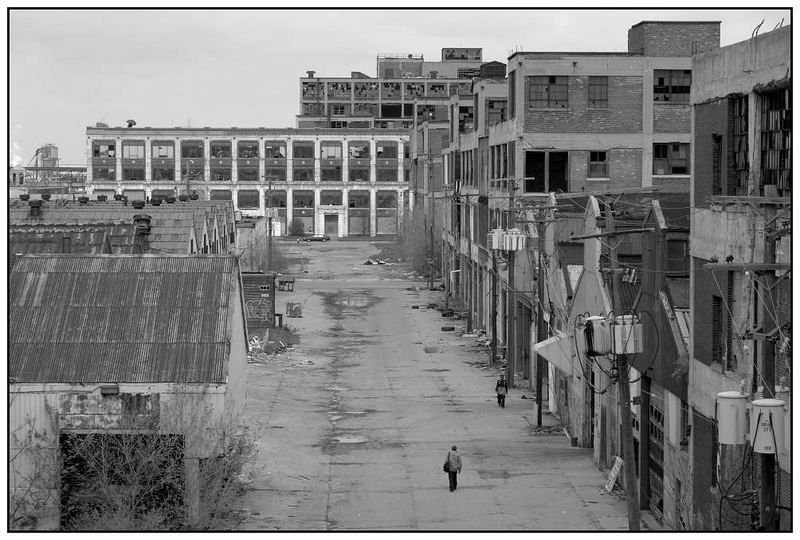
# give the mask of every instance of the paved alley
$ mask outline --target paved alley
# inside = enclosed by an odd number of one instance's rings
[[[244,501],[247,516],[240,527],[245,530],[425,530],[448,529],[485,530],[602,530],[627,528],[625,501],[601,492],[605,476],[591,464],[591,450],[571,447],[566,435],[534,435],[535,401],[521,398],[528,390],[512,388],[506,409],[498,408],[493,390],[497,371],[485,367],[486,354],[472,339],[461,337],[462,323],[456,322],[456,333],[439,330],[447,321],[435,310],[412,308],[441,300],[441,293],[426,291],[424,282],[407,280],[401,265],[363,266],[368,254],[377,254],[377,246],[366,241],[333,241],[329,243],[286,245],[288,256],[308,261],[291,269],[298,278],[294,292],[278,292],[277,311],[283,312],[286,301],[302,303],[304,317],[284,320],[299,332],[301,343],[266,363],[248,364],[246,422],[258,442],[259,453],[249,472],[254,476]],[[464,463],[457,491],[450,493],[442,464],[450,445],[457,444]],[[554,425],[556,420],[547,414],[544,421]]]

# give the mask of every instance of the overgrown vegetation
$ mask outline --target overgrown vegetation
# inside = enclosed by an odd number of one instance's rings
[[[288,231],[290,236],[301,236],[304,234],[305,228],[304,224],[302,220],[298,218],[293,218],[289,224]]]
[[[433,241],[433,247],[431,251],[431,231],[427,229],[423,212],[416,212],[411,216],[404,216],[400,233],[397,237],[398,250],[413,270],[422,275],[428,275],[432,268],[434,277],[441,275],[441,238],[434,230]]]

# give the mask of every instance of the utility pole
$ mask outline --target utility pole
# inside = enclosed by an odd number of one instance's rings
[[[759,501],[760,525],[764,530],[777,530],[773,518],[776,514],[775,485],[776,463],[774,454],[761,454],[761,465],[760,469],[761,485]],[[764,279],[764,290],[762,296],[765,300],[761,307],[762,313],[763,332],[768,335],[772,332],[777,330],[777,311],[775,307],[775,294],[776,280],[774,271],[768,271],[763,273]],[[762,352],[761,372],[764,386],[764,397],[775,396],[775,343],[766,339],[761,342]],[[776,218],[776,207],[772,204],[765,204],[764,209],[764,221],[765,225],[764,244],[764,263],[775,263],[775,237],[771,233],[777,229],[775,222]]]
[[[516,252],[513,250],[508,251],[508,277],[507,290],[510,294],[511,300],[509,310],[508,305],[508,294],[506,295],[507,301],[506,310],[507,314],[505,323],[506,327],[506,342],[507,380],[511,388],[515,383],[516,351],[516,306],[515,269]],[[514,228],[516,223],[515,206],[516,179],[512,179],[510,183],[509,206],[509,228]]]
[[[490,367],[493,367],[497,356],[497,269],[496,250],[492,249],[492,273],[491,277],[492,281],[491,290],[492,301],[491,306],[491,332]]]
[[[544,316],[544,308],[543,304],[544,294],[544,278],[543,257],[545,244],[544,241],[544,210],[536,219],[536,223],[538,239],[537,246],[538,253],[537,268],[537,341],[543,341],[547,332]],[[543,372],[546,367],[546,361],[536,352],[535,394],[536,392],[537,416],[537,427],[542,427],[543,381]]]
[[[464,204],[466,224],[468,254],[467,252],[468,276],[468,282],[465,280],[467,286],[466,291],[468,302],[468,313],[466,325],[466,333],[472,333],[472,327],[473,295],[472,296],[474,276],[473,273],[472,248],[472,214],[468,196]]]
[[[624,471],[624,481],[627,498],[629,530],[640,531],[640,520],[639,499],[635,476],[636,475],[632,427],[631,404],[627,355],[619,354],[615,356],[618,376],[619,401],[621,410],[620,429],[620,439]],[[622,315],[624,308],[620,294],[621,280],[621,270],[618,266],[617,249],[618,241],[612,240],[609,244],[612,274],[612,292],[614,316]],[[606,203],[605,210],[608,232],[614,234],[616,231],[612,205]]]
[[[267,271],[271,270],[272,266],[273,242],[273,235],[272,196],[272,177],[271,174],[268,178],[268,203],[269,207],[268,212],[268,260]]]

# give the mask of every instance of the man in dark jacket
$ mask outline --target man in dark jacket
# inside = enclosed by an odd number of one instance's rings
[[[448,474],[450,491],[452,492],[457,489],[457,474],[461,472],[462,462],[460,455],[457,451],[457,446],[453,445],[451,450],[448,453],[445,462]]]
[[[497,396],[498,405],[503,408],[505,407],[505,399],[508,392],[508,382],[505,378],[505,374],[501,374],[499,379],[496,384],[496,388],[495,389]]]

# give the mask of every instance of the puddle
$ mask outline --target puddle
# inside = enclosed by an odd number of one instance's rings
[[[339,436],[333,437],[333,441],[337,442],[341,444],[352,444],[363,443],[367,442],[367,438],[362,436],[352,435],[343,435]]]
[[[439,368],[429,368],[431,369],[426,369],[422,371],[431,372],[446,372],[450,371],[449,369]]]
[[[441,349],[438,347],[424,347],[424,352],[429,354],[433,353],[437,353],[441,352]]]

